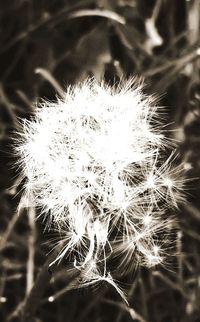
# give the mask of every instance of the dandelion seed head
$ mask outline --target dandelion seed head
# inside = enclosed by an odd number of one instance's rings
[[[180,171],[172,166],[172,156],[164,160],[163,153],[169,145],[163,134],[161,122],[155,104],[155,98],[142,95],[142,87],[136,85],[134,80],[121,81],[118,86],[110,86],[91,79],[67,89],[64,99],[56,102],[44,102],[36,111],[31,120],[24,120],[22,125],[23,129],[16,145],[17,152],[20,157],[19,164],[26,179],[24,190],[24,203],[38,207],[41,215],[47,219],[49,227],[57,229],[61,237],[60,243],[61,249],[58,256],[54,262],[58,262],[69,255],[74,253],[74,267],[84,271],[84,284],[89,284],[103,279],[115,287],[120,295],[121,292],[110,275],[106,274],[106,262],[117,256],[122,259],[118,267],[121,271],[126,266],[131,266],[132,262],[150,267],[162,262],[160,246],[155,243],[155,236],[168,226],[168,222],[162,219],[162,215],[170,205],[176,206],[181,197],[182,182],[179,175]],[[104,273],[100,273],[102,265]]]

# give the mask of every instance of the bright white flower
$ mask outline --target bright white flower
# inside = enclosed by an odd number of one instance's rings
[[[103,82],[100,84],[93,80],[88,80],[83,83],[73,87],[69,87],[63,100],[59,100],[55,103],[45,102],[37,109],[31,120],[24,120],[22,133],[16,148],[20,158],[23,174],[28,179],[25,186],[24,197],[28,206],[36,206],[47,220],[48,225],[57,229],[60,233],[61,249],[55,263],[70,255],[74,257],[74,266],[84,271],[84,281],[86,285],[102,279],[107,280],[114,286],[114,282],[109,272],[105,273],[105,264],[114,258],[119,260],[119,271],[125,268],[132,269],[139,264],[153,266],[163,261],[161,234],[168,227],[168,220],[162,218],[166,208],[177,205],[182,184],[179,175],[180,169],[172,166],[172,157],[164,160],[165,150],[170,145],[163,135],[154,98],[143,95],[141,91],[141,86],[136,87],[133,80],[123,81],[117,86],[111,87]],[[95,264],[95,268],[88,268],[91,263]],[[98,275],[102,269],[104,273]]]

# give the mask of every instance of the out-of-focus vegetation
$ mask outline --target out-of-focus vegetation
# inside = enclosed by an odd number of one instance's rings
[[[177,253],[166,267],[158,267],[152,270],[138,269],[133,276],[126,276],[124,283],[128,296],[130,307],[126,307],[119,297],[106,285],[99,285],[97,289],[70,290],[68,273],[64,266],[55,271],[37,310],[35,321],[50,322],[112,321],[119,322],[139,321],[144,322],[200,322],[200,200],[199,195],[200,189],[198,177],[200,173],[200,23],[200,0],[75,0],[1,0],[0,5],[0,170],[0,231],[1,235],[0,244],[1,251],[0,266],[0,321],[19,321],[24,303],[49,250],[46,242],[52,237],[49,232],[43,233],[44,226],[41,221],[35,222],[35,209],[23,210],[19,216],[16,211],[21,192],[21,182],[13,165],[15,160],[11,146],[13,131],[18,130],[18,117],[28,118],[40,98],[55,99],[56,95],[61,95],[65,87],[84,79],[88,76],[93,76],[99,80],[103,78],[112,83],[124,76],[135,75],[144,79],[147,93],[157,93],[160,98],[160,104],[166,106],[168,127],[171,131],[169,135],[178,141],[179,155],[186,168],[186,178],[194,178],[186,185],[188,202],[177,211],[178,226],[175,251]]]

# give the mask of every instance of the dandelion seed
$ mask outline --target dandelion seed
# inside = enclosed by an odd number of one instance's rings
[[[103,280],[111,284],[123,298],[122,293],[111,276],[111,272],[105,272],[106,263],[117,257],[121,259],[117,269],[123,271],[125,267],[135,268],[138,264],[149,266],[156,265],[163,260],[162,251],[155,241],[155,236],[169,227],[167,219],[163,220],[162,215],[171,204],[176,207],[181,197],[182,181],[180,177],[180,168],[173,167],[173,155],[164,161],[164,150],[169,147],[169,142],[163,135],[154,98],[143,95],[141,86],[137,87],[132,79],[126,81],[122,81],[118,86],[112,87],[103,82],[99,84],[94,80],[89,80],[68,89],[63,100],[58,99],[55,103],[45,102],[36,111],[31,120],[24,120],[22,126],[22,132],[17,140],[16,151],[20,157],[19,165],[26,180],[23,199],[24,205],[36,206],[47,221],[48,227],[58,231],[61,239],[55,244],[60,250],[58,256],[52,264],[56,263],[69,256],[74,257],[74,267],[81,270],[83,274],[82,284],[87,285]],[[104,274],[100,273],[103,264]]]

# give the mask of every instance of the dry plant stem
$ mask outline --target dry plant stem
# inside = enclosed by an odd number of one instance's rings
[[[79,285],[79,276],[81,273],[81,271],[77,270],[71,275],[67,278],[68,282],[68,285],[61,289],[55,293],[50,296],[53,298],[54,302],[55,301],[64,295],[68,292],[74,289],[74,284],[77,285]],[[42,304],[46,303],[48,302],[48,298],[45,298],[42,302]],[[55,280],[53,280],[53,283],[55,283]]]
[[[3,250],[10,235],[16,223],[19,218],[19,213],[17,212],[15,212],[7,227],[7,228],[4,233],[1,237],[0,242],[0,250]]]
[[[147,294],[145,286],[143,281],[141,277],[140,276],[139,281],[141,296],[142,304],[143,310],[142,310],[144,318],[148,321],[149,319],[148,309],[147,302],[146,294]]]
[[[35,247],[36,231],[35,222],[35,218],[36,216],[34,207],[31,207],[30,209],[28,218],[29,224],[31,231],[28,238],[28,255],[27,268],[27,272],[26,283],[27,281],[26,290],[26,294],[29,294],[34,282],[34,265]]]
[[[188,213],[195,219],[199,221],[200,219],[200,213],[199,209],[194,206],[190,204],[188,204],[184,206],[184,210]]]
[[[22,101],[27,106],[28,110],[28,113],[30,110],[30,112],[34,110],[33,105],[31,99],[30,101],[28,97],[22,90],[18,89],[17,88],[16,92],[19,97]]]
[[[137,277],[135,281],[132,285],[129,292],[128,293],[128,301],[132,301],[131,300],[133,297],[134,292],[136,287],[138,284],[139,278]],[[116,322],[121,322],[124,317],[124,312],[125,314],[124,310],[121,310],[120,308],[119,312]]]
[[[161,0],[157,0],[154,7],[152,15],[152,17],[155,21],[156,20],[159,14],[162,3],[162,1]]]
[[[188,12],[188,27],[190,36],[188,40],[191,46],[192,45],[199,41],[200,21],[200,2],[199,0],[195,0],[191,5],[191,7],[189,11]],[[200,81],[199,70],[200,64],[199,60],[195,60],[193,64],[193,66],[191,74],[192,79],[194,82],[198,82]]]
[[[98,301],[99,303],[104,296],[105,296],[106,290],[105,288],[103,291],[104,292],[98,292],[100,293],[96,295],[88,305],[88,306],[85,307],[82,311],[76,322],[80,322],[85,321],[86,317],[88,316],[90,311],[94,308],[94,306],[98,305]]]
[[[177,256],[178,264],[178,273],[179,281],[182,286],[182,288],[184,287],[183,280],[183,260],[182,243],[182,233],[180,230],[177,235],[177,250],[178,258]]]
[[[36,74],[39,74],[46,80],[50,83],[60,96],[60,97],[64,98],[64,92],[62,88],[55,78],[53,77],[49,71],[43,68],[37,68],[35,71]]]
[[[15,107],[10,101],[6,95],[6,94],[3,88],[2,84],[0,84],[0,97],[1,101],[5,106],[7,110],[7,112],[9,115],[13,125],[17,128],[18,125],[15,112]]]
[[[80,2],[77,4],[75,4],[70,7],[66,6],[52,17],[52,16],[47,17],[49,18],[43,18],[38,21],[37,24],[28,26],[27,30],[22,32],[18,34],[0,50],[0,55],[4,53],[17,43],[26,39],[32,34],[40,29],[45,28],[45,27],[51,25],[49,26],[55,25],[54,26],[59,22],[64,20],[76,18],[76,12],[71,12],[77,8],[78,9],[81,3]],[[118,21],[116,22],[120,23],[124,23],[124,22],[123,18],[119,15],[115,13],[107,11],[102,14],[101,11],[99,15],[99,10],[93,10],[94,11],[92,15],[96,16],[98,12],[98,16],[102,16],[112,20]],[[84,0],[84,4],[89,4],[92,2],[90,1]],[[92,12],[92,10],[89,10],[90,16]],[[86,12],[88,11],[87,9]]]
[[[53,252],[48,258],[44,264],[40,272],[39,272],[33,287],[25,300],[23,309],[22,314],[21,322],[30,322],[34,321],[34,317],[37,310],[39,306],[41,299],[46,288],[49,283],[51,278],[51,274],[49,271],[49,264],[56,258],[57,254],[57,252]]]
[[[114,302],[113,300],[106,300],[108,299],[102,301],[105,303],[107,303],[118,307],[123,310],[123,311],[128,313],[131,319],[134,321],[136,320],[140,322],[147,322],[147,320],[146,320],[132,308],[129,307],[123,304],[118,302]]]
[[[24,304],[24,301],[20,301],[16,307],[15,307],[14,311],[11,312],[8,316],[6,322],[14,321],[12,320],[17,317],[18,317],[23,308]]]
[[[164,72],[172,68],[173,69],[172,71],[177,68],[180,69],[184,68],[186,64],[194,61],[199,58],[197,57],[199,56],[197,48],[195,48],[195,49],[181,57],[175,59],[162,65],[162,66],[154,67],[150,69],[145,72],[145,77],[151,77],[159,73]]]
[[[117,22],[124,25],[125,23],[125,19],[121,16],[115,12],[114,12],[111,10],[104,10],[94,9],[88,10],[89,9],[85,10],[80,10],[73,12],[70,15],[69,13],[69,18],[74,18],[92,16],[97,16],[107,18],[109,19]]]
[[[190,294],[188,292],[181,288],[180,284],[176,282],[173,281],[166,276],[165,276],[161,273],[157,271],[155,273],[154,271],[154,276],[158,277],[159,278],[163,281],[173,289],[174,289],[180,292],[185,299],[190,300]]]

